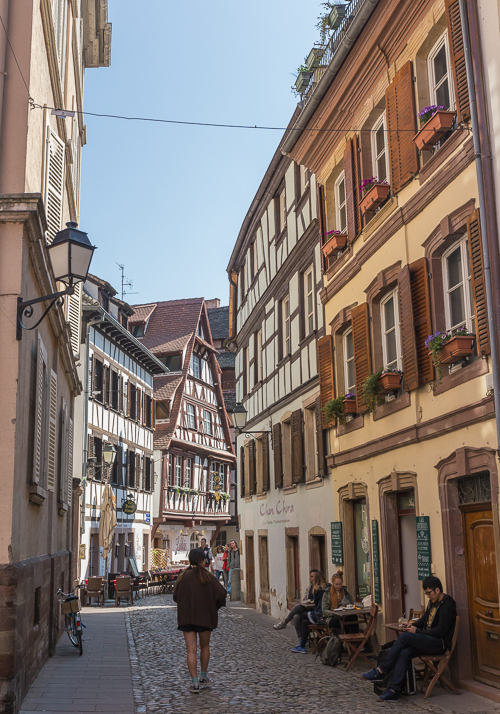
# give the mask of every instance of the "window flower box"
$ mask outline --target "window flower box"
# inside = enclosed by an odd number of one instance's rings
[[[379,388],[382,393],[388,393],[399,390],[401,386],[402,378],[402,374],[398,372],[383,372],[378,380]]]
[[[355,398],[349,397],[351,398],[344,398],[343,403],[343,411],[345,415],[357,413],[356,412],[357,405],[356,402],[356,398],[354,397]]]
[[[461,361],[464,357],[468,357],[473,353],[475,336],[473,335],[456,335],[446,342],[443,345],[439,352],[441,364],[451,365]]]
[[[332,255],[342,250],[346,247],[347,239],[347,235],[338,231],[332,231],[325,234],[326,243],[322,247],[322,251],[325,258],[327,258]]]
[[[390,186],[385,183],[378,182],[372,184],[370,188],[366,192],[360,204],[360,209],[363,214],[370,212],[373,212],[388,199],[390,191]]]
[[[306,69],[301,69],[298,74],[297,78],[295,82],[295,88],[299,94],[303,94],[306,90],[308,86],[313,73]]]
[[[324,53],[324,49],[319,47],[313,47],[310,52],[305,61],[308,70],[313,71],[320,65],[322,57]]]
[[[456,112],[444,110],[437,110],[425,123],[413,139],[417,147],[421,151],[430,149],[439,141],[443,138],[443,136],[451,130]]]
[[[343,4],[335,4],[332,8],[328,16],[327,22],[331,29],[336,30],[339,28],[346,14],[347,9],[347,5]]]

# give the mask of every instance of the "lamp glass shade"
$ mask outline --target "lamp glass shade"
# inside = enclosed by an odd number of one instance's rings
[[[116,449],[113,445],[108,442],[104,445],[103,450],[103,458],[106,465],[111,466],[114,464],[116,457]]]
[[[86,280],[95,247],[91,245],[86,233],[77,229],[75,222],[69,222],[66,229],[59,231],[48,248],[55,279],[60,282],[70,285]]]
[[[93,246],[87,246],[79,242],[75,242],[71,241],[69,245],[70,253],[70,273],[76,281],[80,280],[85,281],[88,273],[94,250]]]
[[[247,418],[247,412],[242,403],[238,401],[233,412],[233,416],[235,424],[238,429],[243,429],[245,426]]]

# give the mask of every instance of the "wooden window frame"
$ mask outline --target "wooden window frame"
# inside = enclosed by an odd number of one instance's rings
[[[209,410],[205,409],[203,411],[203,423],[204,433],[210,436],[213,436],[212,414]],[[209,426],[208,430],[207,428],[207,422]],[[208,419],[207,417],[208,414]]]
[[[303,304],[304,326],[304,338],[314,333],[315,327],[315,311],[314,290],[315,286],[314,281],[314,265],[310,265],[303,274]],[[311,280],[311,290],[308,289],[308,280],[309,276]],[[311,300],[311,310],[309,313],[309,297]]]
[[[455,92],[449,43],[449,36],[448,31],[445,31],[436,42],[428,53],[427,60],[427,66],[429,90],[430,105],[437,105],[436,92],[440,85],[444,83],[445,77],[448,81],[450,103],[449,110],[456,110]],[[447,64],[447,72],[440,82],[436,83],[434,63],[435,58],[443,46],[445,47],[446,60]]]
[[[284,230],[287,225],[287,218],[286,195],[286,190],[284,186],[279,193],[278,199],[279,213],[279,222],[280,234]]]
[[[373,125],[370,133],[371,143],[372,174],[378,178],[380,182],[384,180],[389,183],[390,175],[389,156],[387,136],[387,121],[385,109]],[[384,143],[384,147],[383,151],[377,154],[376,135],[381,126],[383,127]],[[383,180],[378,174],[378,162],[381,157],[384,153],[385,165],[385,170],[386,174]]]
[[[258,538],[258,548],[259,570],[259,589],[261,597],[263,596],[269,597],[270,589],[269,566],[269,540],[267,530],[264,534],[259,531]],[[263,545],[264,540],[266,545],[264,550]],[[264,559],[264,551],[266,556]]]
[[[385,313],[384,306],[391,298],[393,299],[395,323],[394,329],[396,338],[396,366],[392,365],[391,369],[403,370],[403,361],[400,318],[399,301],[398,289],[396,287],[386,293],[380,301],[380,324],[382,348],[383,362],[384,369],[388,367],[388,361],[386,339],[387,331],[385,325]]]
[[[194,405],[188,402],[186,402],[186,420],[187,428],[196,430],[196,410]],[[191,426],[190,418],[192,415],[193,421],[193,425]],[[192,414],[189,410],[189,408],[192,408]]]
[[[193,480],[193,461],[192,457],[186,457],[184,460],[184,486],[187,488],[192,488]]]
[[[345,171],[342,171],[337,178],[334,183],[335,220],[336,231],[337,230],[345,234],[347,230],[347,196],[345,178]],[[344,183],[344,199],[343,203],[340,202],[339,193],[339,187],[342,182]],[[341,212],[344,208],[344,222],[342,226]],[[323,241],[325,240],[323,236]]]
[[[282,357],[284,358],[291,354],[291,333],[290,310],[290,296],[288,293],[281,302],[282,337]]]
[[[441,259],[442,263],[443,290],[445,314],[445,322],[446,330],[450,330],[455,331],[464,325],[470,334],[476,334],[475,325],[475,318],[473,306],[473,299],[471,305],[471,272],[469,262],[469,250],[467,233],[464,233],[461,237],[444,251]],[[446,261],[450,254],[454,252],[459,246],[460,250],[462,267],[462,275],[463,297],[465,318],[465,322],[451,325],[450,287],[448,283],[449,278]],[[466,278],[464,269],[467,265],[468,276]]]
[[[183,455],[175,454],[175,463],[173,467],[174,469],[174,481],[173,485],[176,487],[182,487],[183,483],[184,467],[184,460],[182,456]]]
[[[346,344],[348,335],[353,335],[352,324],[343,331],[341,336],[342,342],[342,356],[344,376],[344,385],[345,393],[356,393],[356,383],[354,378],[354,385],[352,386],[348,385],[348,365],[351,361],[354,366],[355,365],[354,350],[354,337],[352,337],[353,341],[352,357],[347,360],[347,351]]]

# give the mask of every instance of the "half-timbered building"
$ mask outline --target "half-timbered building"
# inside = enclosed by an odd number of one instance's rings
[[[204,534],[209,542],[214,542],[220,528],[230,521],[229,506],[231,483],[231,472],[235,459],[222,390],[221,370],[217,361],[217,351],[213,344],[205,301],[201,297],[134,306],[135,313],[128,323],[132,333],[169,369],[169,373],[155,378],[156,424],[154,439],[156,477],[154,505],[154,529],[155,547],[166,550],[173,562],[186,559],[189,549],[197,545]]]
[[[324,333],[323,309],[319,299],[322,277],[315,176],[310,172],[284,155],[277,149],[242,225],[228,268],[231,287],[231,336],[228,341],[236,352],[236,382],[237,400],[246,409],[248,434],[244,430],[237,438],[239,499],[238,504],[243,561],[242,595],[247,604],[282,618],[303,596],[311,568],[317,568],[328,574],[330,559],[329,523],[333,520],[331,491],[325,488],[324,437],[320,418],[317,341]]]

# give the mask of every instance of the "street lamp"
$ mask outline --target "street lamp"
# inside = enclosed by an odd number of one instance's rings
[[[106,442],[103,447],[103,459],[106,466],[112,467],[116,459],[117,451],[114,445],[109,442]]]
[[[233,411],[234,421],[236,430],[238,436],[244,432],[244,436],[249,436],[252,434],[266,434],[270,435],[271,441],[272,444],[272,431],[270,430],[261,429],[254,431],[245,429],[247,418],[247,411],[241,402],[237,402]]]
[[[95,247],[91,245],[86,233],[77,229],[78,223],[71,221],[66,224],[66,228],[57,233],[48,250],[56,282],[61,282],[67,286],[65,290],[24,302],[22,297],[18,297],[17,314],[17,330],[16,335],[18,341],[22,338],[22,330],[33,330],[38,326],[55,303],[61,305],[60,298],[74,293],[75,285],[86,280]],[[34,304],[51,300],[51,302],[36,324],[28,328],[23,324],[22,319],[32,317]]]

